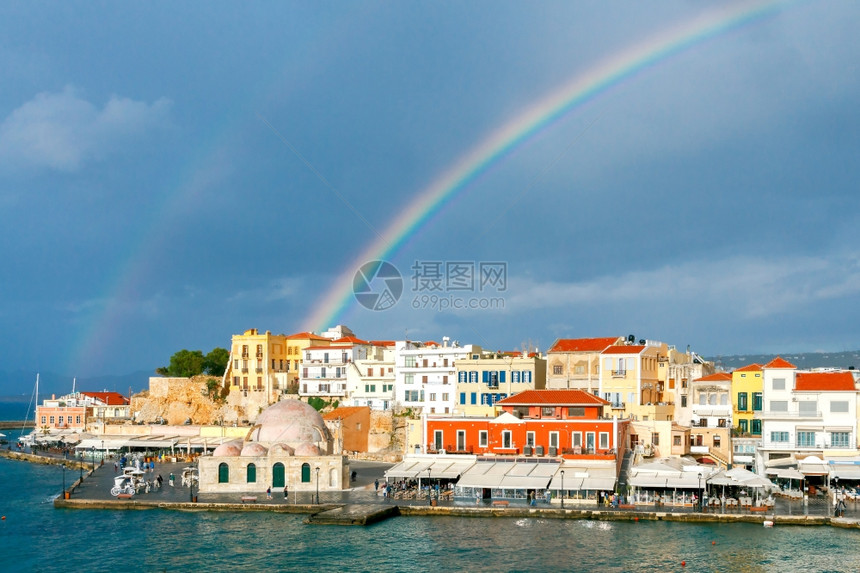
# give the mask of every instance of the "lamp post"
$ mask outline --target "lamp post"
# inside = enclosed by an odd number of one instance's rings
[[[106,457],[106,452],[104,444],[104,440],[101,440],[101,444],[102,456],[101,465],[103,465],[105,457]]]
[[[428,505],[432,505],[432,487],[430,483],[431,469],[429,468],[427,469],[428,473],[427,485],[428,489]]]
[[[195,498],[193,493],[194,483],[194,473],[193,469],[189,478],[190,502],[193,503],[195,502]]]
[[[91,448],[91,460],[92,472],[94,472],[95,466],[95,461],[94,444]]]
[[[698,502],[698,509],[700,513],[702,510],[703,497],[702,478],[702,473],[698,473],[699,486],[700,494]]]
[[[564,481],[564,470],[560,470],[561,482],[561,507],[564,508],[564,497],[565,493],[563,479]]]
[[[319,499],[319,476],[320,468],[318,465],[316,468],[315,466],[316,480],[316,497],[315,502],[318,506],[320,502]]]
[[[83,467],[83,449],[79,455],[78,463],[79,463],[80,482],[84,481],[83,480],[83,473],[82,475]]]
[[[66,493],[66,482],[65,478],[66,470],[66,466],[65,462],[62,466],[63,470],[63,498],[64,500],[66,496],[65,491]]]

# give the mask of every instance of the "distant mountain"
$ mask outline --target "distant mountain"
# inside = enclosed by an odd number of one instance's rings
[[[76,390],[81,391],[115,391],[127,396],[131,387],[132,394],[148,388],[150,376],[155,376],[154,372],[146,371],[140,371],[121,375],[110,375],[87,378],[78,378],[76,382]],[[28,400],[33,395],[36,378],[36,372],[19,370],[9,372],[0,370],[0,401],[13,401]],[[60,395],[72,392],[73,376],[61,375],[51,372],[39,372],[39,388],[40,400],[53,394]]]
[[[779,356],[801,369],[824,368],[847,368],[851,367],[860,368],[860,351],[845,351],[824,353],[819,352],[797,353],[767,354],[728,355],[707,357],[706,359],[715,363],[718,370],[731,371],[740,367],[755,363],[764,365]]]

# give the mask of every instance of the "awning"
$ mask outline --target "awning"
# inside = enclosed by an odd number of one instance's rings
[[[405,460],[386,470],[385,475],[386,479],[397,478],[397,479],[404,478],[410,478],[414,477],[415,473],[411,468],[417,466],[419,462],[415,460]]]
[[[548,476],[519,476],[505,475],[498,487],[506,489],[546,489],[551,478]]]
[[[436,461],[430,469],[430,477],[434,479],[456,479],[464,472],[476,462],[471,461],[463,462],[448,462]]]
[[[860,480],[860,467],[854,466],[844,466],[846,467],[833,466],[830,472],[831,479],[833,478],[837,478],[841,480]]]
[[[667,485],[669,478],[665,476],[645,475],[638,474],[630,477],[628,480],[628,485],[640,488],[661,488],[670,487]]]
[[[470,476],[468,473],[461,476],[457,483],[457,487],[490,488],[497,488],[501,483],[504,476],[500,475],[474,474]]]

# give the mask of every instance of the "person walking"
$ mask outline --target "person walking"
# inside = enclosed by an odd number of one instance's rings
[[[378,478],[374,480],[374,483],[375,491],[378,491],[379,486],[379,482]]]
[[[271,487],[268,487],[266,491],[267,497],[267,499],[271,500],[272,498],[271,491]]]
[[[285,501],[288,500],[288,485],[285,485],[283,490],[284,498]]]

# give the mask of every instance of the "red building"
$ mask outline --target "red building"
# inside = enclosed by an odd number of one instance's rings
[[[568,459],[615,459],[619,464],[629,444],[629,420],[604,418],[604,408],[609,402],[582,390],[529,390],[504,399],[496,403],[504,410],[497,418],[427,418],[428,452],[463,453],[479,455],[552,457]]]

